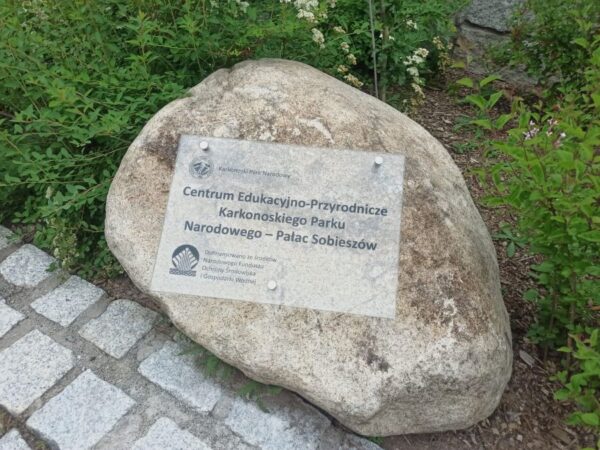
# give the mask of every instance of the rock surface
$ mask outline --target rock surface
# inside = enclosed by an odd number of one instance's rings
[[[462,20],[478,27],[487,29],[493,32],[502,33],[506,33],[510,31],[510,23],[513,16],[518,7],[524,3],[524,0],[473,0],[463,11],[461,15]]]
[[[111,249],[138,287],[156,298],[175,324],[187,335],[254,379],[292,389],[336,418],[362,435],[388,435],[465,428],[490,415],[497,405],[510,375],[512,358],[510,328],[500,289],[498,269],[492,242],[459,171],[444,147],[420,126],[388,105],[308,66],[283,60],[246,61],[228,70],[219,70],[189,91],[189,96],[167,105],[151,119],[127,151],[111,187],[107,203],[106,236]],[[394,320],[212,298],[196,298],[175,294],[156,294],[148,292],[159,242],[179,135],[191,134],[327,147],[402,153],[406,156],[397,312]]]
[[[527,74],[526,66],[522,65],[514,67],[510,65],[499,65],[490,57],[491,49],[508,45],[510,41],[511,24],[513,17],[525,0],[472,0],[468,5],[456,15],[455,20],[458,32],[458,36],[454,53],[458,59],[469,60],[469,71],[482,76],[486,76],[492,73],[500,75],[502,79],[523,88],[530,88],[536,85],[537,81]]]

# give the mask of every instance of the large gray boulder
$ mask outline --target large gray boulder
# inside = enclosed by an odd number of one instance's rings
[[[461,22],[467,22],[471,25],[497,33],[508,33],[511,29],[510,25],[513,17],[518,8],[524,3],[524,0],[472,0],[460,15]]]
[[[496,408],[510,376],[512,359],[510,327],[501,296],[497,263],[490,236],[470,196],[460,172],[445,148],[418,124],[386,104],[304,64],[280,60],[260,60],[241,63],[228,70],[221,69],[190,90],[188,96],[167,105],[150,120],[128,150],[113,181],[107,201],[106,235],[110,248],[139,288],[156,298],[177,327],[194,340],[256,380],[289,388],[332,415],[346,426],[363,435],[389,435],[465,428],[489,416]],[[406,156],[397,309],[395,320],[239,301],[151,293],[149,288],[164,216],[179,135],[190,134],[307,145],[330,148],[401,153]]]

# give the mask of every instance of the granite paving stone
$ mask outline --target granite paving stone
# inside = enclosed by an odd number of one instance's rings
[[[0,296],[0,337],[2,337],[9,331],[17,324],[25,318],[25,316],[19,312],[6,305],[5,300]]]
[[[50,388],[68,372],[74,365],[72,352],[37,330],[33,330],[0,353],[0,405],[6,408],[10,413],[19,414],[26,410],[32,403]]]
[[[164,417],[159,419],[154,423],[145,436],[134,443],[132,450],[211,450],[210,446],[192,434],[178,427],[176,423],[169,419]]]
[[[340,448],[346,450],[381,450],[381,447],[373,442],[367,439],[350,433],[346,433],[341,444]]]
[[[76,276],[71,276],[66,282],[49,293],[35,300],[31,305],[38,313],[57,323],[65,327],[69,326],[80,314],[97,301],[104,295],[104,291],[90,283]]]
[[[161,349],[153,353],[141,363],[138,369],[143,376],[169,392],[173,395],[201,412],[207,412],[212,410],[222,394],[221,386],[205,377],[192,356],[183,354],[186,350],[183,345],[168,340]]]
[[[79,450],[91,448],[103,438],[130,409],[136,402],[117,387],[97,377],[91,370],[86,370],[59,394],[51,399],[39,410],[32,415],[27,422],[28,426],[37,432],[45,439],[53,443],[62,450]]]
[[[122,299],[113,301],[102,315],[83,326],[79,333],[83,337],[94,344],[108,354],[116,358],[122,358],[129,349],[151,329],[159,314],[132,301]]]
[[[12,429],[1,438],[0,439],[0,450],[31,450],[28,445],[22,437],[18,430]]]
[[[26,244],[6,258],[0,265],[0,274],[8,283],[21,288],[34,288],[43,281],[51,277],[53,273],[48,271],[50,265],[56,261],[53,257],[32,245]]]
[[[15,242],[14,239],[14,234],[8,229],[2,226],[0,226],[0,250],[7,248]]]
[[[264,450],[304,450],[317,449],[320,442],[320,436],[331,423],[326,418],[316,411],[310,409],[284,407],[275,409],[269,408],[268,412],[261,409],[258,405],[239,397],[234,400],[232,408],[225,422],[228,427],[250,444],[258,446]]]

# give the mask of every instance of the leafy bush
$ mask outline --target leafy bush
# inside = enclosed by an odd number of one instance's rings
[[[516,215],[516,234],[520,245],[527,245],[529,252],[542,257],[542,262],[531,267],[540,288],[526,292],[525,298],[537,304],[537,320],[530,330],[530,338],[546,347],[567,352],[564,362],[566,369],[555,376],[565,387],[556,393],[556,399],[572,401],[579,409],[570,416],[569,423],[589,427],[596,432],[600,429],[598,391],[600,384],[600,355],[598,344],[600,316],[600,36],[575,38],[572,42],[582,51],[577,55],[579,73],[566,76],[565,82],[546,95],[547,101],[530,108],[516,101],[513,107],[516,123],[503,141],[493,143],[488,155],[494,159],[486,172],[495,187],[486,201],[491,205],[508,206]],[[472,123],[487,129],[497,128],[482,120]],[[565,62],[556,61],[556,69]],[[568,47],[556,52],[568,52]]]
[[[576,350],[564,346],[561,350],[573,356],[579,363],[579,369],[577,373],[570,375],[568,371],[560,371],[555,378],[565,386],[555,393],[555,399],[563,401],[570,401],[576,404],[578,410],[571,414],[568,420],[568,424],[590,427],[599,438],[597,445],[600,449],[600,341],[599,336],[600,330],[596,328],[588,339],[582,340],[575,337]]]
[[[362,78],[374,77],[374,69],[377,77],[371,81],[377,83],[378,97],[384,101],[393,101],[396,106],[405,107],[409,101],[418,102],[423,96],[422,88],[427,78],[434,74],[444,70],[449,61],[448,53],[452,47],[451,38],[454,31],[453,15],[462,6],[466,4],[467,0],[451,0],[447,1],[433,0],[424,1],[414,0],[405,0],[401,2],[394,0],[339,0],[336,7],[335,19],[339,25],[333,29],[348,30],[348,42],[351,51],[358,63],[356,70]],[[368,3],[372,5],[373,34],[364,8]],[[398,86],[409,86],[410,95],[401,95],[397,90]],[[388,95],[391,87],[396,89],[392,96]],[[375,63],[372,56],[374,49],[376,54]],[[340,70],[346,70],[343,65]]]
[[[167,103],[217,69],[248,58],[279,57],[306,62],[359,87],[371,75],[371,38],[368,3],[357,0],[287,0],[168,2],[159,0],[72,2],[56,0],[8,0],[0,3],[0,186],[0,219],[32,226],[37,244],[52,251],[68,270],[78,269],[86,275],[115,274],[121,269],[108,250],[103,237],[104,206],[108,188],[124,152],[148,119]],[[426,2],[384,2],[389,13],[384,21],[375,13],[375,28],[386,33],[385,40],[377,37],[376,50],[387,58],[386,68],[379,71],[392,83],[404,83],[417,67],[428,73],[434,69],[437,48],[446,48],[451,25],[442,17],[456,1],[430,0]],[[402,62],[422,47],[421,56],[410,66]],[[424,82],[420,72],[413,77],[420,87]]]
[[[594,93],[600,85],[597,72],[590,70],[588,87],[592,94],[586,97],[579,94],[568,95],[558,109],[544,109],[532,110],[522,106],[518,119],[518,125],[509,131],[506,140],[494,143],[492,150],[503,157],[488,170],[497,192],[486,200],[492,205],[507,205],[517,213],[517,229],[528,245],[530,252],[543,256],[543,263],[531,267],[542,289],[526,292],[526,298],[538,304],[538,317],[530,335],[538,342],[556,347],[568,343],[568,335],[590,331],[589,327],[598,323],[594,307],[600,300],[600,288],[598,283],[600,246],[600,206],[598,201],[600,184],[600,159],[598,152],[600,141],[600,98]],[[600,64],[600,45],[595,54],[595,62]],[[587,102],[583,108],[580,103],[582,99]]]
[[[582,86],[585,82],[581,68],[586,65],[589,56],[583,44],[591,42],[600,30],[600,3],[596,0],[527,0],[516,16],[513,25],[510,58],[514,63],[524,64],[530,74],[539,79],[548,86],[555,85],[567,86],[565,85]]]

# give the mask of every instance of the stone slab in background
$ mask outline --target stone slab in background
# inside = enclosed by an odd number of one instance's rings
[[[458,34],[454,55],[458,59],[470,61],[468,67],[469,72],[482,76],[486,76],[492,73],[500,75],[503,80],[524,88],[530,88],[538,82],[527,74],[526,67],[501,66],[494,62],[490,56],[490,52],[493,48],[508,45],[510,41],[511,22],[515,13],[525,0],[472,0],[464,9],[457,14],[455,18]]]
[[[99,442],[101,438],[107,434],[136,402],[119,389],[99,378],[92,371],[86,370],[60,393],[49,401],[29,418],[27,425],[38,433],[45,439],[53,443],[62,450],[81,450],[90,448]]]
[[[171,420],[163,417],[156,421],[145,436],[137,441],[132,448],[134,450],[211,450],[211,447],[201,440],[187,431],[183,430],[177,426],[177,424]]]
[[[0,295],[0,338],[2,337],[9,331],[17,324],[25,318],[25,316],[7,305],[4,299]]]
[[[108,194],[105,232],[109,246],[137,286],[157,300],[178,328],[217,356],[261,382],[289,388],[326,411],[352,430],[364,435],[387,435],[438,431],[468,427],[490,415],[497,406],[511,373],[512,354],[509,321],[501,296],[498,268],[493,244],[459,170],[444,147],[423,128],[390,106],[304,64],[280,60],[260,60],[241,63],[229,70],[219,70],[189,91],[189,95],[164,107],[146,125],[123,159]],[[401,153],[406,157],[400,250],[400,271],[395,320],[222,299],[150,292],[150,281],[162,228],[179,137],[184,134],[287,143],[326,148]]]
[[[40,314],[64,327],[68,326],[84,311],[100,299],[105,294],[103,290],[76,276],[71,276],[66,282],[49,293],[35,300],[31,305],[34,310]]]
[[[70,370],[74,367],[73,356],[71,350],[65,348],[38,330],[33,330],[0,353],[0,405],[13,414],[19,414],[26,410],[32,403],[53,386]]]
[[[22,437],[18,430],[13,429],[0,438],[0,450],[31,450],[28,445]]]
[[[145,377],[200,412],[208,412],[213,409],[222,394],[222,388],[212,380],[205,377],[195,360],[194,356],[186,353],[189,349],[180,344],[168,340],[161,349],[153,353],[141,363],[138,370]]]
[[[121,358],[151,329],[154,322],[158,317],[157,313],[132,301],[122,299],[111,302],[105,312],[99,317],[90,321],[82,327],[79,334],[86,339],[94,344],[108,354],[116,358]]]
[[[472,0],[468,6],[461,12],[461,19],[468,22],[473,25],[500,33],[509,33],[511,20],[518,7],[524,3],[524,0]]]

